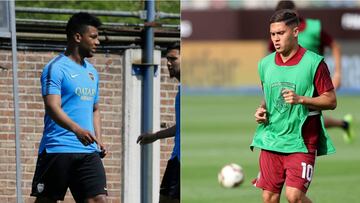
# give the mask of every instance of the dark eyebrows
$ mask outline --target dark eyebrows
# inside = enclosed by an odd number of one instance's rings
[[[275,32],[270,32],[271,35],[276,34],[283,34],[287,31],[279,31]]]
[[[166,56],[167,60],[172,60],[173,61],[178,59],[178,57],[167,56],[167,58]]]

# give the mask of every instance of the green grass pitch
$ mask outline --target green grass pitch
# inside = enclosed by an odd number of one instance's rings
[[[182,154],[181,187],[182,203],[257,203],[261,202],[261,190],[252,186],[251,181],[258,173],[258,150],[251,152],[249,147],[256,125],[254,117],[255,108],[259,105],[261,98],[256,96],[197,96],[183,95],[181,111],[182,135],[181,146]],[[360,111],[357,106],[360,101],[360,96],[338,96],[338,108],[333,111],[326,111],[325,114],[337,118],[341,118],[347,113],[351,112],[355,118],[355,131],[359,138],[352,144],[345,144],[342,137],[343,130],[330,128],[329,132],[337,150],[336,154],[327,156],[318,157],[315,167],[315,172],[308,193],[313,202],[328,203],[360,202]],[[245,181],[240,187],[233,189],[222,188],[217,181],[217,174],[222,166],[232,162],[239,164],[243,167],[245,174]],[[281,202],[287,202],[282,194]]]

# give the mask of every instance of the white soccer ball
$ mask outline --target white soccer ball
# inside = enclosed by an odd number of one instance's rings
[[[221,185],[226,188],[231,188],[238,187],[244,180],[244,175],[242,167],[234,163],[232,163],[224,166],[218,174],[218,180],[220,184]]]

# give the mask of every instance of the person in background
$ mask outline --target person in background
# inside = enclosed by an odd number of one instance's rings
[[[160,203],[180,203],[180,99],[181,85],[179,84],[178,88],[178,92],[175,99],[176,124],[169,128],[153,133],[146,133],[139,136],[136,143],[144,144],[148,144],[160,139],[172,137],[175,137],[175,143],[171,157],[168,161],[164,175],[162,181],[160,188]],[[175,43],[167,48],[167,65],[170,77],[171,78],[176,78],[180,82],[180,43]]]

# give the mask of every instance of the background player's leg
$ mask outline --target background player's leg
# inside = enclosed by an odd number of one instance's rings
[[[343,120],[338,119],[334,119],[334,118],[328,116],[324,116],[324,123],[326,128],[337,127],[342,127],[343,125]]]
[[[328,116],[324,116],[324,123],[326,128],[337,127],[341,128],[345,131],[344,136],[344,138],[345,142],[350,143],[354,140],[354,133],[352,124],[353,120],[353,118],[351,114],[348,114],[344,116],[344,119],[338,119],[332,118]]]

